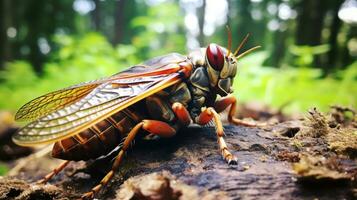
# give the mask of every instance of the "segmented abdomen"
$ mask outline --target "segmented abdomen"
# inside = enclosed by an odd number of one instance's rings
[[[76,135],[57,142],[54,145],[52,152],[52,156],[56,158],[67,160],[86,160],[98,158],[99,156],[106,155],[119,145],[129,132],[135,125],[141,121],[141,115],[132,109],[125,109],[100,122],[80,133]]]

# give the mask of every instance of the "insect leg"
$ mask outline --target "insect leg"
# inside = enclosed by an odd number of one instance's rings
[[[86,193],[82,196],[82,199],[90,199],[94,198],[94,195],[100,191],[102,187],[104,187],[111,179],[114,175],[115,171],[117,171],[127,150],[130,146],[130,144],[134,141],[135,137],[140,130],[143,129],[153,134],[163,137],[170,137],[176,134],[176,130],[173,128],[168,124],[164,122],[155,120],[144,120],[135,126],[134,126],[128,134],[124,141],[120,151],[117,156],[112,166],[112,168],[107,174],[100,182],[99,184],[94,187],[93,187],[91,191]]]
[[[223,127],[219,114],[211,107],[207,108],[205,108],[198,117],[198,119],[196,120],[198,124],[203,125],[207,124],[208,123],[213,119],[216,125],[216,133],[218,138],[217,141],[219,145],[220,150],[223,157],[227,162],[228,164],[232,164],[233,165],[237,164],[237,158],[232,155],[229,151],[225,141],[223,137],[224,135]]]
[[[255,127],[259,125],[253,122],[246,122],[235,117],[236,107],[237,101],[235,97],[231,95],[228,96],[224,97],[216,101],[214,106],[215,110],[219,113],[223,111],[229,106],[231,106],[229,110],[228,119],[229,122],[236,125],[241,125],[249,127]]]
[[[70,161],[66,160],[68,161],[66,161],[62,163],[56,168],[51,172],[48,174],[42,179],[37,182],[37,183],[42,184],[44,184],[48,182],[52,177],[56,175],[61,171],[68,165]]]
[[[177,102],[175,102],[172,106],[172,110],[173,110],[180,123],[185,126],[188,126],[192,121],[191,117],[188,111],[181,103]]]

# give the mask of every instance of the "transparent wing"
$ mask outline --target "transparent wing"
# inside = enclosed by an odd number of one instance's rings
[[[18,110],[15,117],[16,120],[31,120],[36,119],[56,110],[63,108],[65,106],[76,102],[88,94],[103,81],[93,81],[77,85],[67,88],[46,94],[35,99],[27,103]]]
[[[98,86],[90,92],[83,98],[72,104],[64,107],[43,117],[42,117],[22,128],[13,138],[14,142],[20,145],[29,146],[46,143],[54,142],[76,134],[99,122],[104,119],[125,108],[161,90],[181,81],[180,74],[176,72],[177,73],[166,73],[162,75],[147,76],[123,78],[104,83]]]
[[[34,120],[61,109],[72,104],[77,102],[86,96],[96,88],[100,85],[109,82],[116,80],[136,77],[143,76],[153,76],[161,74],[168,74],[177,72],[179,66],[176,64],[185,61],[186,57],[179,54],[174,53],[163,56],[157,57],[147,61],[142,64],[131,67],[124,71],[118,73],[110,77],[97,80],[80,84],[67,88],[46,94],[35,99],[22,106],[16,114],[15,119],[18,120]]]

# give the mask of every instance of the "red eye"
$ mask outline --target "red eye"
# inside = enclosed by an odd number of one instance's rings
[[[209,63],[215,70],[219,71],[223,68],[224,62],[224,55],[221,49],[218,45],[214,44],[211,44],[207,47],[206,52],[207,58]]]

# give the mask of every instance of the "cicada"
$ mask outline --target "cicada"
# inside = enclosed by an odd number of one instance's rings
[[[185,127],[192,123],[204,125],[214,121],[219,149],[224,159],[230,164],[237,164],[237,159],[231,154],[223,137],[224,133],[219,113],[229,107],[228,121],[234,124],[250,126],[255,125],[235,118],[236,99],[232,94],[232,88],[233,80],[237,72],[237,59],[258,47],[255,47],[239,55],[239,51],[247,38],[243,40],[235,52],[231,52],[231,35],[229,31],[228,49],[213,43],[204,48],[200,48],[186,55],[174,53],[154,58],[109,77],[76,85],[40,96],[21,107],[16,115],[16,120],[33,120],[14,135],[13,140],[17,145],[28,146],[53,143],[52,157],[67,160],[43,178],[39,183],[45,183],[58,173],[71,161],[95,159],[101,156],[106,155],[115,149],[119,150],[110,170],[97,186],[93,187],[91,191],[84,194],[81,198],[92,198],[107,184],[119,167],[127,150],[134,140],[139,138],[170,137],[174,136],[180,128]]]

